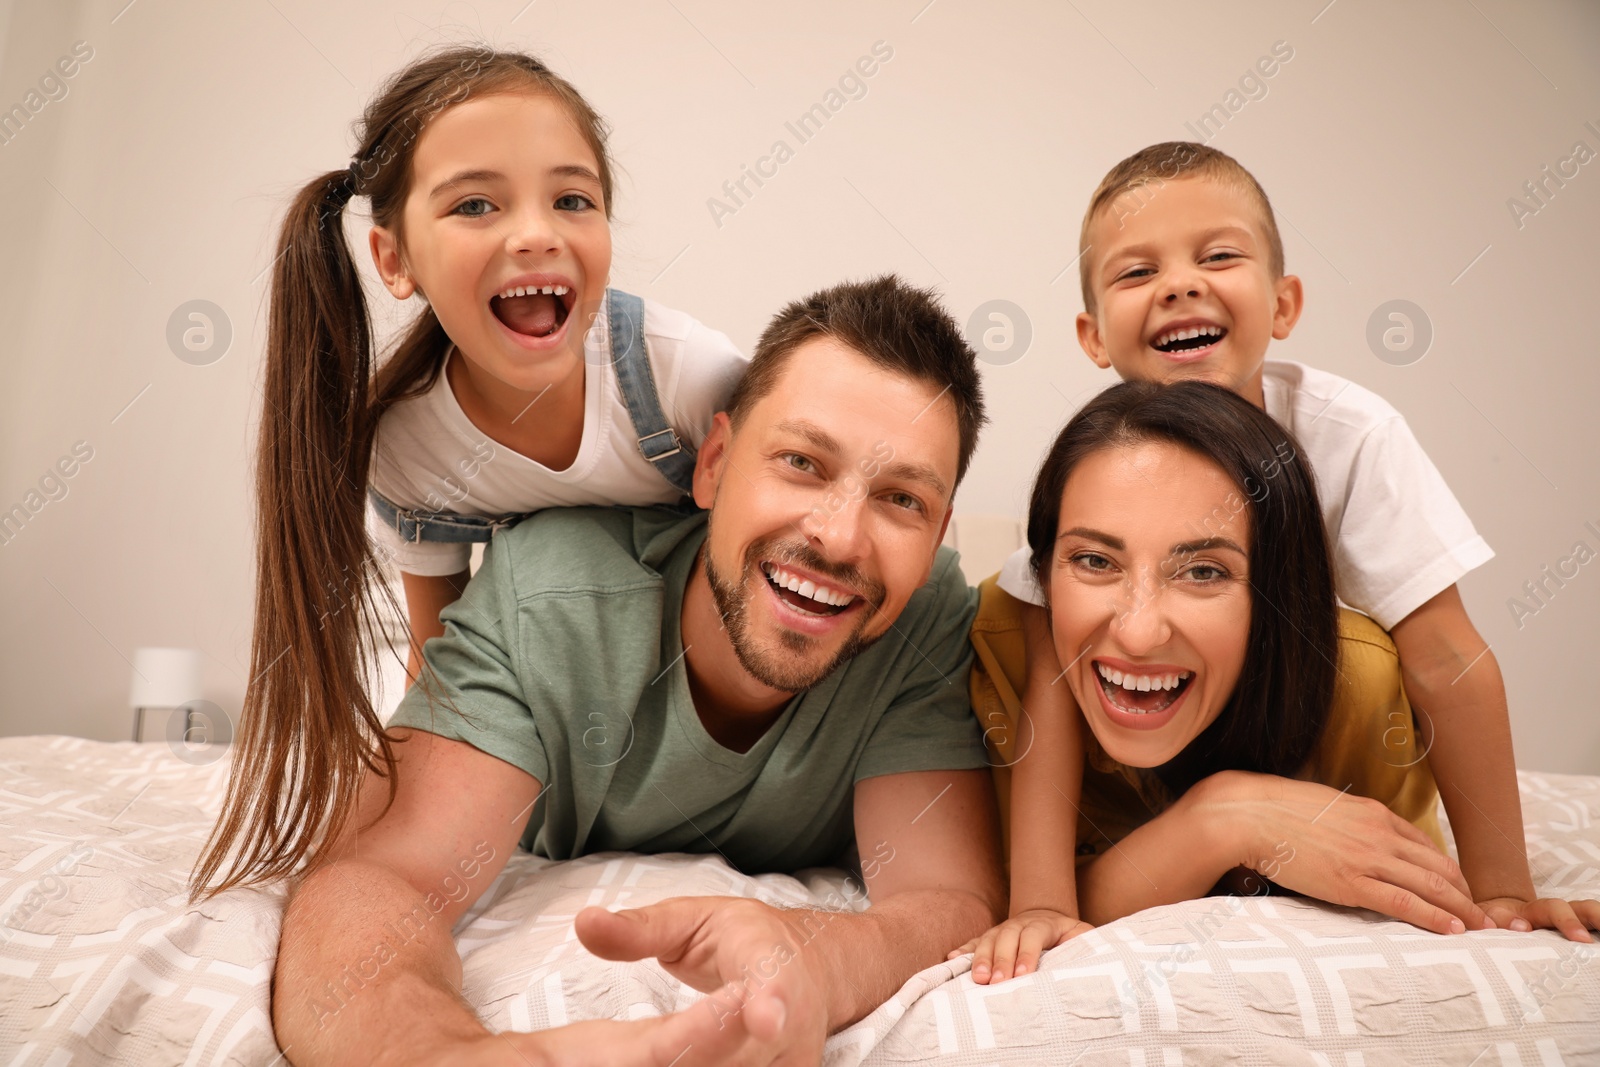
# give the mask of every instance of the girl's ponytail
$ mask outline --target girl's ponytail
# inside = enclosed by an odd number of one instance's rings
[[[251,665],[225,806],[190,879],[192,898],[284,878],[317,861],[348,829],[363,776],[370,770],[387,779],[394,798],[395,739],[385,733],[367,690],[384,611],[400,615],[391,587],[382,580],[364,525],[368,476],[379,419],[388,407],[435,384],[450,341],[430,307],[422,311],[377,373],[361,278],[343,233],[343,208],[355,194],[370,198],[372,221],[400,236],[416,143],[433,116],[476,95],[527,91],[548,95],[565,105],[598,159],[605,210],[610,215],[612,184],[605,125],[574,88],[532,56],[482,47],[449,48],[418,60],[394,76],[371,102],[357,127],[357,162],[312,181],[294,198],[283,224],[274,265],[257,468],[256,606]]]
[[[363,767],[392,767],[392,752],[367,692],[377,618],[374,592],[392,596],[385,584],[367,580],[377,568],[365,527],[366,485],[377,419],[370,395],[373,359],[370,324],[361,280],[343,231],[343,208],[355,191],[357,168],[323,174],[297,194],[283,223],[273,275],[256,477],[257,531],[256,611],[247,688],[235,750],[235,763],[253,774],[233,774],[221,817],[195,872],[194,885],[206,888],[227,858],[227,843],[243,842],[230,874],[217,888],[287,876],[308,853],[339,836],[353,808]]]

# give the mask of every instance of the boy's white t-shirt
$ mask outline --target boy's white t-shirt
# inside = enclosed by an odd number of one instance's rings
[[[392,406],[379,421],[370,476],[371,484],[384,497],[401,508],[490,518],[555,506],[674,503],[683,495],[643,456],[609,352],[609,332],[605,303],[585,338],[586,359],[583,433],[577,456],[566,470],[554,470],[488,437],[464,413],[442,369],[430,391]],[[681,439],[699,448],[717,411],[723,411],[748,362],[726,335],[705,326],[685,313],[644,300],[643,336],[663,414]],[[370,506],[367,524],[381,558],[390,558],[400,571],[421,576],[449,575],[470,569],[471,544],[406,541]],[[458,358],[453,346],[445,360]]]
[[[1494,555],[1398,412],[1378,395],[1341,377],[1292,361],[1268,360],[1263,367],[1265,411],[1293,434],[1313,467],[1334,568],[1338,599],[1389,629]],[[1008,558],[997,581],[1002,590],[1038,606],[1044,602],[1028,564],[1029,548],[1024,547]]]

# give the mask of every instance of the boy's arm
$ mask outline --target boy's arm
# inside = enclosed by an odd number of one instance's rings
[[[1600,914],[1600,905],[1581,901],[1577,912],[1564,900],[1536,900],[1528,864],[1505,689],[1497,661],[1467,615],[1456,586],[1452,585],[1396,624],[1390,633],[1398,649],[1406,692],[1419,715],[1424,746],[1456,839],[1460,865],[1476,900],[1499,926],[1517,929],[1553,925],[1574,941],[1590,941],[1584,925]]]

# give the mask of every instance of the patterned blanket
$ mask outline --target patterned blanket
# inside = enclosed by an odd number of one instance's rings
[[[828,1067],[897,1063],[1102,1065],[1317,1064],[1332,1067],[1600,1064],[1600,948],[1568,943],[1552,932],[1491,931],[1444,938],[1366,913],[1282,898],[1213,898],[1149,910],[1096,930],[1046,954],[1041,972],[988,988],[970,982],[967,959],[932,967],[912,977],[892,999],[827,1044]],[[39,737],[0,739],[0,1065],[282,1064],[270,1027],[268,994],[283,903],[281,891],[238,891],[193,909],[184,904],[184,881],[219,807],[227,773],[226,750],[180,758],[163,745]],[[651,963],[617,964],[595,959],[575,940],[570,919],[584,905],[638,905],[683,894],[724,894],[794,904],[855,898],[838,870],[747,878],[715,856],[602,854],[557,864],[520,852],[455,929],[469,1000],[493,1029],[533,1029],[589,1018],[636,1018],[677,1010],[700,997]],[[1600,897],[1600,778],[1523,773],[1520,777],[1534,881],[1548,894]]]

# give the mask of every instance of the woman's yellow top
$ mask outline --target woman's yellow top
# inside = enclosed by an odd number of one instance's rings
[[[1335,693],[1324,735],[1297,777],[1381,801],[1395,813],[1423,830],[1443,850],[1443,837],[1437,816],[1437,791],[1403,686],[1397,650],[1387,633],[1367,616],[1341,609],[1338,623],[1339,665]],[[971,700],[991,756],[1009,858],[1010,766],[1031,744],[1031,731],[1018,728],[1026,667],[1021,601],[1001,590],[992,576],[979,585],[980,605],[970,635],[976,654],[970,677]],[[1165,809],[1175,799],[1151,770],[1129,767],[1110,758],[1087,727],[1082,730],[1086,756],[1078,831],[1078,863],[1086,862]]]

